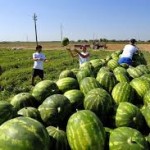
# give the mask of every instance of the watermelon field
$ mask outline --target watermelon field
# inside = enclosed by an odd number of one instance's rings
[[[43,82],[37,77],[35,86],[31,86],[31,78],[33,62],[32,57],[34,50],[31,46],[18,50],[0,46],[0,67],[0,134],[0,150],[11,150],[15,149],[20,150],[136,150],[150,150],[150,61],[150,55],[149,50],[141,50],[141,52],[133,57],[133,66],[129,66],[125,64],[119,65],[118,60],[121,50],[120,48],[114,49],[101,49],[97,50],[89,49],[90,55],[90,61],[83,64],[79,69],[79,64],[78,59],[72,58],[65,48],[60,48],[44,49],[43,52],[46,56],[48,61],[44,63],[44,72],[45,76]]]

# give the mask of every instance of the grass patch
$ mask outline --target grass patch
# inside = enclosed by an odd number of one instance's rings
[[[0,100],[8,99],[10,97],[20,92],[30,92],[31,88],[32,88],[31,83],[31,76],[33,64],[32,58],[32,54],[35,50],[17,50],[19,51],[14,50],[4,49],[0,49],[0,54],[1,58],[0,60],[0,64],[2,68],[2,73],[0,77],[0,86],[1,90],[0,95]],[[78,68],[79,66],[78,58],[72,58],[68,52],[69,51],[61,50],[46,50],[42,52],[47,56],[48,62],[45,62],[44,65],[45,79],[54,80],[52,81],[57,81],[60,73],[61,72],[66,69],[71,69]],[[96,50],[90,50],[90,59],[93,59],[98,58],[102,59],[106,58],[106,56],[110,55],[114,51]],[[150,53],[145,51],[143,52],[145,59],[146,59],[148,64],[150,64]],[[35,82],[39,82],[41,80],[38,78],[36,78]]]

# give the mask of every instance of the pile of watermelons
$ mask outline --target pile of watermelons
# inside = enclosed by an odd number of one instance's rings
[[[0,101],[0,150],[10,150],[14,149],[19,150],[88,150],[136,150],[146,150],[150,149],[150,86],[150,70],[147,65],[142,53],[134,56],[134,63],[132,67],[125,64],[119,65],[118,60],[121,51],[117,51],[103,59],[94,59],[84,64],[79,68],[73,68],[70,70],[64,70],[61,72],[57,81],[45,80],[38,83],[30,93],[20,93],[16,95],[11,99],[10,103],[5,101]]]

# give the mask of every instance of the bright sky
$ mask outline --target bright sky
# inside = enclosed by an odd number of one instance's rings
[[[132,38],[136,38],[138,40],[150,40],[150,0],[0,0],[0,37],[0,41],[35,41],[35,34],[34,27],[33,14],[36,13],[37,17],[37,25],[38,41],[50,41],[61,40],[61,34],[63,37],[67,37],[71,40],[86,39],[97,39],[104,38],[109,39],[124,40]]]

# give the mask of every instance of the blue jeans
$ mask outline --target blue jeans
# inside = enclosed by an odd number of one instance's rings
[[[132,65],[132,60],[131,59],[126,57],[123,57],[119,59],[118,63],[120,64],[125,63],[129,65]]]

